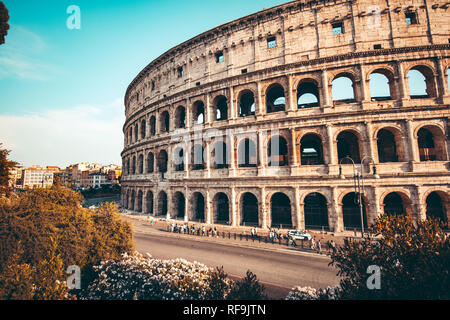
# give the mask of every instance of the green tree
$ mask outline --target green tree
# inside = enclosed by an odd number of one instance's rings
[[[3,148],[2,147],[3,143],[0,143],[0,195],[5,194],[9,194],[9,179],[10,170],[15,167],[18,163],[14,161],[8,160],[8,156],[10,152],[11,151]]]
[[[338,249],[332,256],[331,264],[339,269],[338,275],[343,277],[340,284],[342,289],[341,298],[346,299],[450,299],[450,243],[449,239],[439,226],[438,220],[412,221],[409,217],[400,215],[389,216],[383,215],[377,219],[376,223],[368,230],[371,237],[360,241],[353,241]],[[369,289],[367,283],[371,274],[367,273],[368,267],[373,265],[378,266],[380,271],[380,289]]]
[[[106,204],[97,209],[93,210],[82,208],[83,198],[80,193],[57,186],[49,188],[37,188],[29,190],[17,196],[6,199],[0,199],[0,283],[5,283],[10,290],[0,291],[0,298],[17,298],[28,299],[31,295],[32,299],[63,299],[67,294],[57,282],[66,277],[65,270],[69,265],[78,265],[82,270],[82,286],[88,286],[92,272],[92,266],[106,259],[119,259],[123,253],[133,252],[134,248],[131,225],[119,217],[117,205]],[[32,279],[34,291],[30,292],[24,287],[22,295],[14,294],[12,290],[15,283],[19,287],[20,281],[11,282],[12,278],[20,277],[24,279]],[[13,266],[20,266],[21,270],[18,275],[11,274]],[[33,271],[28,275],[28,266]]]

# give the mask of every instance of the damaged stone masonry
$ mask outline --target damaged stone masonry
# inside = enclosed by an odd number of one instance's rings
[[[437,217],[447,224],[450,216],[449,141],[450,98],[448,80],[450,61],[450,3],[443,1],[381,1],[355,1],[294,1],[241,18],[205,32],[171,49],[149,64],[129,85],[125,98],[124,148],[122,155],[124,172],[121,205],[138,213],[213,224],[306,229],[322,229],[337,232],[361,227],[360,211],[353,185],[354,168],[347,156],[359,166],[362,160],[365,181],[363,197],[364,225],[370,225],[379,214],[404,214],[416,219]]]

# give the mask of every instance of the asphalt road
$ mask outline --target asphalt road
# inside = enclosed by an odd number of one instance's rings
[[[223,266],[226,273],[233,278],[240,278],[244,276],[247,270],[251,270],[265,286],[267,294],[273,299],[283,299],[292,287],[297,285],[321,288],[338,284],[339,280],[336,274],[336,269],[328,266],[329,257],[306,253],[291,253],[280,250],[271,250],[214,243],[205,240],[199,241],[195,239],[178,239],[171,234],[162,232],[145,233],[135,230],[135,239],[137,250],[142,253],[149,253],[155,258],[165,259],[184,258],[190,261],[197,261],[212,267]]]

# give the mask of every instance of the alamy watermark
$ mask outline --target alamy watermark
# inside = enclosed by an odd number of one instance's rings
[[[71,6],[67,7],[66,13],[71,15],[67,18],[66,23],[66,25],[69,30],[77,29],[77,30],[81,29],[81,11],[78,5],[69,5]]]
[[[371,290],[380,290],[381,288],[381,270],[379,266],[375,265],[370,265],[367,269],[366,273],[370,275],[367,280],[366,284],[368,289]]]

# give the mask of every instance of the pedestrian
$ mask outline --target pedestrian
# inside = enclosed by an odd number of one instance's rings
[[[254,239],[255,235],[255,230],[253,227],[251,230],[251,238]]]
[[[205,236],[206,230],[205,226],[203,226],[202,229],[202,236]]]
[[[315,250],[315,243],[316,245],[315,241],[315,237],[314,236],[311,240],[311,250]]]
[[[331,240],[331,248],[334,254],[335,252],[336,254],[336,245],[334,241],[335,240]]]
[[[321,254],[321,245],[320,238],[317,242],[317,245],[318,253]]]

